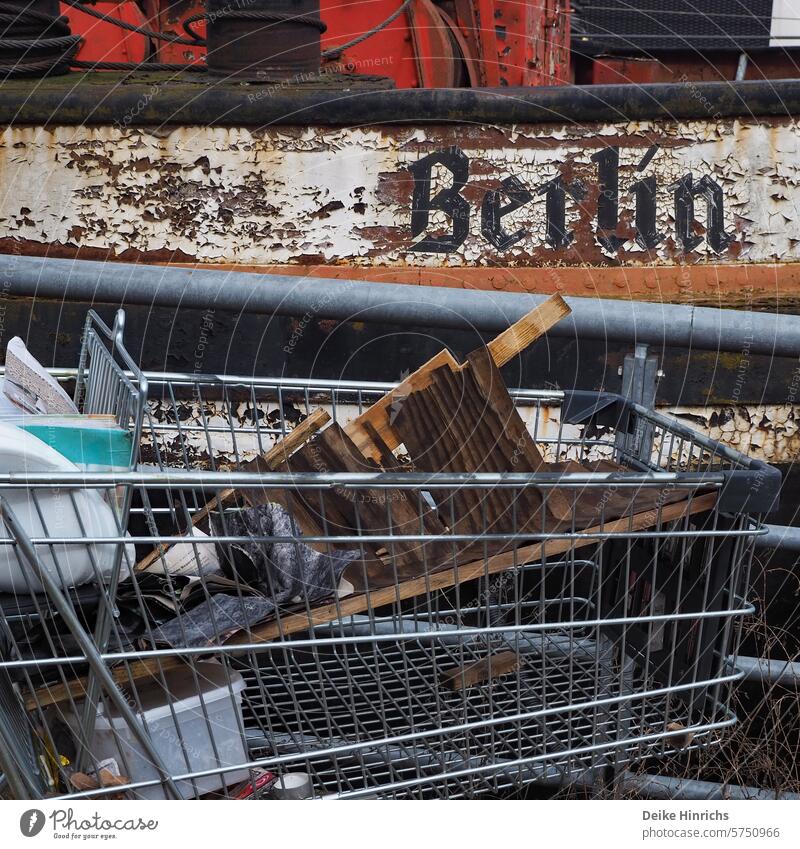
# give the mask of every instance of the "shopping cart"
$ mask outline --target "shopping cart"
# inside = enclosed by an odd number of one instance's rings
[[[0,735],[18,743],[0,752],[0,766],[15,796],[231,797],[261,769],[278,777],[269,793],[327,797],[449,798],[505,795],[539,783],[564,785],[584,776],[610,776],[632,761],[715,744],[736,719],[729,706],[741,620],[754,610],[746,600],[754,537],[761,532],[761,515],[774,506],[780,479],[775,470],[691,431],[684,424],[606,393],[512,392],[527,426],[549,460],[613,461],[618,471],[478,474],[254,471],[245,464],[266,453],[321,408],[342,424],[392,388],[390,384],[148,373],[137,470],[83,475],[81,485],[100,490],[122,486],[129,494],[128,524],[114,537],[63,540],[55,533],[28,535],[0,496],[0,510],[11,543],[39,576],[42,546],[116,545],[131,576],[119,585],[104,651],[93,646],[97,613],[75,593],[43,580],[45,593],[30,598],[38,617],[2,618]],[[590,527],[574,521],[536,529],[512,508],[502,528],[490,523],[471,534],[425,532],[431,509],[446,517],[454,498],[500,491],[512,505],[533,489],[546,501],[556,489],[590,496],[597,512]],[[325,509],[331,492],[353,505],[369,503],[387,511],[384,532],[342,531],[341,523]],[[0,489],[24,485],[33,494],[76,483],[67,474],[0,478]],[[619,493],[648,505],[646,512],[612,518],[608,506]],[[419,516],[418,526],[393,527],[390,500],[399,498]],[[286,505],[314,511],[319,531],[303,535]],[[388,579],[374,585],[358,572],[377,550]],[[408,577],[408,551],[418,553],[417,574]],[[285,566],[314,569],[294,581]]]

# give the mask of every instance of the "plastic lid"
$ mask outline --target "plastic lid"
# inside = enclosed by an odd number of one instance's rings
[[[230,696],[231,690],[236,696],[245,688],[245,681],[239,673],[227,669],[221,664],[209,661],[196,664],[194,668],[187,666],[167,671],[156,679],[150,679],[136,687],[135,694],[123,687],[122,694],[136,713],[143,716],[146,722],[153,723],[171,714],[171,705],[176,714],[201,711],[201,695],[205,704]],[[127,724],[112,705],[108,704],[108,712],[98,714],[96,725],[97,729],[107,729],[113,724],[117,729]],[[162,680],[166,682],[167,688],[162,685]]]

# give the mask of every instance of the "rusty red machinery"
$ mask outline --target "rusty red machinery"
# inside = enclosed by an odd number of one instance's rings
[[[750,16],[721,15],[724,22],[732,20],[730,33],[720,24],[717,35],[693,30],[697,20],[713,16],[719,0],[704,0],[697,17],[684,14],[680,0],[647,0],[634,8],[621,0],[584,0],[571,7],[570,0],[441,0],[324,0],[310,4],[297,1],[275,4],[296,17],[304,7],[321,20],[322,70],[386,76],[399,88],[533,86],[565,84],[644,84],[648,83],[794,77],[798,66],[797,46],[777,32],[781,17],[774,18],[769,0],[754,0]],[[167,0],[85,0],[85,6],[70,0],[59,4],[72,32],[82,39],[75,59],[82,63],[156,63],[179,66],[206,67],[206,17],[259,39],[259,43],[273,42],[281,56],[304,46],[285,41],[291,29],[253,16],[259,0],[220,0]],[[123,29],[95,13],[111,17],[151,34]],[[25,6],[28,0],[13,0]]]
[[[469,86],[527,86],[560,84],[569,81],[569,0],[537,0],[528,4],[503,0],[454,0],[440,3],[424,0],[403,3],[399,0],[324,0],[316,5],[325,28],[321,36],[324,69],[390,77],[399,88]],[[202,39],[206,39],[206,21],[197,17],[208,13],[218,22],[220,10],[239,13],[239,27],[249,27],[262,42],[271,39],[286,53],[285,34],[273,23],[244,16],[258,4],[241,0],[207,5],[200,0],[142,0],[98,0],[91,8],[127,23],[186,40],[185,23]],[[158,39],[127,31],[62,2],[61,11],[68,18],[72,32],[83,39],[76,58],[84,62],[138,62],[148,57],[155,63],[204,66],[208,49],[199,39],[196,45]],[[336,49],[375,29],[374,33],[341,51]],[[304,5],[286,3],[286,8]]]
[[[98,125],[99,131],[81,130],[85,154],[63,169],[59,136],[15,140],[44,169],[40,183],[55,195],[69,197],[66,215],[54,216],[42,198],[7,199],[0,248],[73,255],[272,269],[298,274],[529,291],[560,289],[568,294],[705,302],[796,298],[800,265],[790,180],[778,191],[767,184],[784,175],[786,154],[795,148],[791,110],[772,87],[704,89],[707,80],[789,75],[799,39],[766,0],[754,0],[747,20],[725,15],[722,0],[702,0],[699,15],[681,13],[682,0],[640,0],[635,9],[622,0],[357,0],[63,0],[61,49],[76,51],[60,68],[102,72],[63,78],[64,92],[39,83],[6,85],[0,97],[14,125]],[[121,170],[109,157],[124,158],[116,134],[163,123],[175,125],[175,144],[166,148],[147,132],[148,157],[132,144]],[[252,127],[301,125],[327,159],[309,166],[308,186],[296,177],[296,154],[311,162],[307,143],[287,132],[251,141]],[[452,189],[468,212],[455,239],[436,178],[460,173]],[[60,0],[0,0],[0,7],[58,14]],[[240,158],[239,133],[263,150],[256,165]],[[721,35],[696,28],[706,12],[716,14]],[[169,185],[172,172],[190,174],[191,192]],[[230,125],[231,137],[218,141],[211,128]],[[138,193],[121,188],[121,174],[128,174]],[[571,82],[611,83],[601,92]],[[649,90],[647,83],[671,80],[681,84]],[[359,97],[331,98],[338,91],[359,91]],[[121,83],[109,72],[134,69]],[[211,148],[192,160],[198,143]],[[345,127],[334,137],[325,126]],[[288,178],[272,161],[285,162]]]

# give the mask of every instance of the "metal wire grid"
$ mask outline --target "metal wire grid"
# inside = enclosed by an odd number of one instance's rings
[[[364,617],[313,631],[318,643],[307,648],[251,654],[241,667],[247,681],[245,722],[251,747],[269,765],[276,754],[313,774],[320,795],[443,798],[492,794],[542,781],[566,783],[568,778],[669,750],[677,729],[694,729],[680,734],[682,750],[714,742],[714,732],[734,722],[727,706],[727,689],[717,660],[708,674],[715,684],[711,693],[696,664],[682,686],[674,679],[655,681],[651,659],[634,661],[619,650],[626,633],[612,640],[603,624],[597,563],[569,560],[545,567],[561,578],[561,586],[547,598],[539,585],[502,604],[436,611],[436,598],[399,617]],[[447,672],[476,664],[508,648],[521,658],[517,670],[457,692],[447,686]],[[429,632],[450,627],[450,634],[425,641],[347,642],[347,632],[365,635]],[[552,630],[532,631],[480,627],[487,619],[497,621],[499,613],[515,622],[552,623]],[[703,692],[705,701],[702,716],[693,705],[693,695]],[[583,587],[576,586],[576,567],[590,576]],[[519,572],[541,574],[544,567],[534,563]],[[321,644],[321,637],[339,635],[339,643]],[[473,628],[472,637],[460,636],[453,628]]]
[[[637,711],[631,703],[598,708],[597,697],[612,693],[615,679],[611,668],[575,663],[566,671],[563,649],[522,663],[519,672],[458,695],[440,687],[432,674],[436,668],[451,668],[456,659],[446,646],[405,646],[354,648],[304,662],[298,652],[290,652],[285,662],[271,668],[251,668],[245,704],[254,704],[250,725],[269,728],[263,735],[247,728],[252,753],[269,765],[272,756],[295,753],[295,765],[311,773],[320,795],[459,798],[498,792],[552,779],[565,783],[572,777],[609,765],[604,754],[621,747],[617,763],[663,749],[663,739],[641,744],[640,735],[663,735],[667,699],[638,695],[641,706]],[[419,741],[380,743],[348,751],[354,740],[418,734],[429,731],[438,732]],[[544,706],[555,712],[542,719],[529,718]],[[326,758],[324,750],[332,745],[341,752]],[[485,720],[505,718],[505,722],[488,726]],[[451,732],[450,725],[469,727]]]
[[[147,372],[149,403],[144,415],[142,461],[163,468],[205,468],[213,470],[233,469],[268,449],[315,409],[324,408],[335,422],[345,425],[395,386],[389,383]],[[628,434],[610,427],[566,423],[557,413],[566,393],[559,391],[517,389],[509,390],[532,435],[549,461],[611,458],[635,470],[657,470],[671,472],[719,472],[746,468],[750,461],[736,451],[699,434],[679,420],[633,404]]]
[[[131,468],[136,464],[148,388],[147,379],[130,356],[124,344],[125,312],[118,310],[111,328],[91,309],[86,318],[78,367],[75,379],[74,403],[85,415],[112,415],[120,427],[131,430],[132,439]]]
[[[717,567],[722,582],[688,602],[678,599],[660,615],[652,601],[643,609],[615,608],[603,599],[613,573],[626,585],[641,555],[627,549],[618,561],[604,563],[605,547],[599,544],[595,559],[522,564],[502,583],[492,574],[446,593],[431,592],[383,611],[369,611],[366,620],[348,625],[368,635],[350,634],[342,625],[286,642],[251,647],[213,646],[213,652],[244,672],[247,683],[243,732],[251,745],[251,763],[279,769],[302,763],[316,776],[318,794],[473,795],[550,776],[558,770],[571,775],[597,766],[599,752],[616,750],[619,762],[652,750],[674,735],[674,723],[692,731],[695,746],[710,732],[728,725],[725,660],[739,620],[749,609],[740,598],[752,530],[743,519],[733,528],[694,530],[687,519],[632,536],[638,543],[683,548],[672,556],[682,581],[694,548],[703,555],[694,566],[702,573],[714,566],[714,540],[734,540],[734,548]],[[56,672],[49,684],[64,684],[82,670],[86,655],[69,651],[63,640],[64,628],[44,612],[41,619],[50,647],[47,657],[32,659],[14,635],[11,619],[3,622],[11,660],[0,665],[15,673],[27,692],[36,692],[41,670]],[[476,660],[508,643],[522,657],[519,673],[468,692],[443,692],[440,671]],[[679,669],[674,650],[660,682],[653,678],[657,664],[650,649],[656,627],[676,629],[685,618],[713,622],[712,656],[695,641],[695,654]],[[114,618],[110,647],[102,662],[125,669],[146,658],[154,665],[150,676],[164,677],[162,665],[177,655],[194,661],[212,649],[143,651],[127,639]],[[37,704],[30,715],[32,739],[47,737],[46,750],[60,751],[52,726],[60,711]],[[141,485],[135,514],[156,523],[150,507],[158,490],[153,482]],[[180,539],[179,528],[174,526],[156,536],[133,536],[130,541],[143,545]],[[184,473],[160,492],[171,497],[198,477]],[[137,711],[137,678],[122,675],[126,697]],[[627,647],[636,628],[645,632],[647,648],[635,652]],[[92,625],[81,606],[65,595],[85,631]],[[416,631],[445,627],[449,633],[406,634],[409,621]],[[81,712],[81,692],[69,699],[71,712]],[[31,547],[53,544],[53,536],[29,540]],[[188,766],[175,780],[200,779]],[[221,538],[216,543],[225,545],[245,540]],[[711,595],[724,601],[712,611]],[[295,614],[296,608],[279,612],[279,618]],[[159,521],[175,514],[164,508]],[[375,705],[386,706],[376,720]]]

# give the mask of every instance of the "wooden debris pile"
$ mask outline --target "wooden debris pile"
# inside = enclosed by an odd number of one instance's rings
[[[192,525],[206,530],[211,512],[220,512],[237,499],[253,505],[275,500],[289,510],[304,535],[330,537],[331,542],[314,544],[324,551],[337,537],[390,536],[385,543],[361,543],[362,558],[344,573],[356,592],[310,608],[278,613],[277,618],[244,630],[225,641],[229,645],[277,640],[334,620],[437,591],[596,543],[596,534],[632,533],[710,510],[716,501],[716,492],[687,496],[667,489],[616,487],[611,482],[607,488],[479,488],[467,486],[428,494],[411,488],[264,489],[237,493],[229,489],[192,516]],[[615,462],[546,462],[514,404],[498,370],[569,313],[568,305],[556,294],[460,364],[447,350],[439,353],[344,428],[318,409],[268,452],[245,466],[246,471],[331,472],[524,472],[623,471]],[[179,657],[132,662],[112,673],[122,682],[148,676],[182,663]],[[41,704],[59,702],[81,691],[84,681],[77,679],[37,692]],[[167,547],[160,546],[136,565],[137,574],[163,557]],[[454,689],[484,672],[478,668],[452,680]],[[544,540],[530,538],[550,533],[570,535]],[[403,538],[417,535],[433,537],[427,542]],[[452,535],[468,537],[468,541],[452,541]],[[487,542],[486,535],[506,536]],[[352,540],[340,544],[353,549]]]
[[[470,473],[589,471],[618,471],[621,467],[608,461],[590,466],[575,462],[547,463],[522,419],[501,377],[500,369],[570,312],[562,297],[555,294],[483,348],[470,353],[464,363],[458,363],[448,351],[442,351],[347,426],[329,425],[277,467],[290,472],[359,472],[400,471]],[[483,553],[496,554],[520,544],[518,539],[485,541],[486,535],[513,536],[584,528],[656,505],[658,491],[612,491],[521,488],[480,488],[468,485],[448,491],[437,490],[427,496],[409,489],[387,489],[266,492],[258,497],[282,501],[295,517],[305,535],[317,536],[391,536],[389,543],[363,544],[363,559],[348,570],[347,578],[359,590],[374,590],[474,560]],[[412,535],[442,536],[444,541],[421,542],[403,538]],[[470,536],[472,541],[449,542],[447,535]],[[660,504],[676,499],[662,494]],[[405,454],[409,461],[402,465],[397,456]]]

